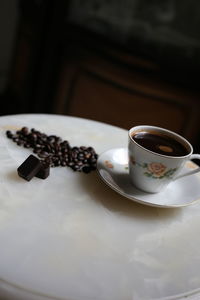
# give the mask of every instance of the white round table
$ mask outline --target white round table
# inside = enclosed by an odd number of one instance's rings
[[[102,182],[96,171],[86,174],[75,172],[66,167],[52,168],[50,176],[44,180],[35,177],[28,183],[17,175],[17,168],[30,154],[31,150],[20,147],[7,138],[5,134],[6,130],[16,130],[24,126],[37,129],[48,134],[55,134],[69,141],[72,146],[93,146],[98,154],[110,148],[127,146],[128,135],[126,130],[98,122],[65,116],[35,114],[0,117],[0,268],[0,299],[21,300],[38,299],[87,300],[112,300],[181,299],[200,299],[200,248],[200,202],[184,208],[170,209],[154,208],[138,204],[119,195]]]

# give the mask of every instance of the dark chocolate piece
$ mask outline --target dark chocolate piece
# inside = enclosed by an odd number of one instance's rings
[[[49,176],[50,172],[50,168],[49,164],[48,164],[44,162],[42,162],[41,165],[41,167],[37,174],[35,176],[41,179],[45,179]]]
[[[18,175],[24,179],[28,181],[29,181],[38,173],[41,168],[41,164],[40,160],[36,157],[32,155],[31,155],[18,167],[17,172],[18,170]]]

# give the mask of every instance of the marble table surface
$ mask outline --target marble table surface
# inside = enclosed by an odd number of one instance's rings
[[[74,146],[93,146],[98,154],[114,147],[127,147],[128,131],[110,125],[78,118],[55,115],[29,114],[0,117],[0,299],[19,300],[42,300],[46,299],[75,300],[125,300],[186,299],[200,299],[200,236],[199,232],[200,224],[200,201],[190,206],[173,209],[165,209],[145,206],[136,203],[118,194],[103,183],[96,171],[89,174],[75,172],[66,167],[52,168],[50,176],[45,180],[34,178],[28,183],[17,175],[17,168],[27,157],[32,151],[19,147],[5,136],[6,130],[15,130],[24,126],[37,129],[48,134],[55,134],[67,140]]]

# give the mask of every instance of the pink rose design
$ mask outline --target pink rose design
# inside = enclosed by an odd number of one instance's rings
[[[151,173],[156,177],[161,177],[163,174],[164,176],[164,174],[166,170],[166,166],[161,163],[151,163],[149,164],[148,164],[147,168],[150,173]]]

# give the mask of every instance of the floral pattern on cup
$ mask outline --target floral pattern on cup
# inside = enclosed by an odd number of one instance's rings
[[[147,164],[147,169],[149,173],[156,177],[160,177],[164,175],[166,171],[166,169],[167,169],[165,165],[161,163],[152,162],[152,163]]]
[[[154,179],[171,178],[171,177],[177,170],[177,168],[173,168],[167,169],[167,167],[162,163],[157,162],[145,163],[137,163],[134,158],[132,155],[131,159],[131,163],[134,165],[136,165],[145,169],[147,170],[144,173],[145,176],[150,177]]]

